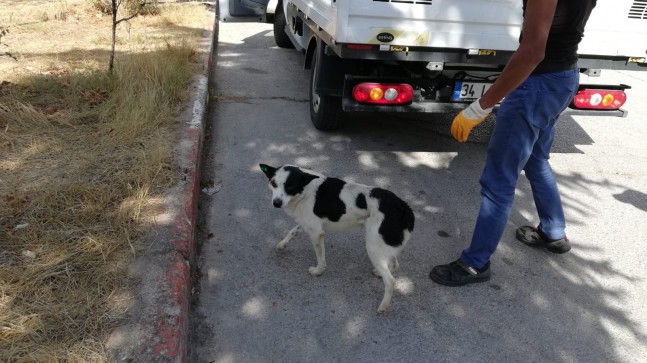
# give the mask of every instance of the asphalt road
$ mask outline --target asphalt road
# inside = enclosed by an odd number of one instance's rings
[[[486,362],[516,361],[541,362],[647,362],[647,308],[644,304],[647,226],[647,129],[647,73],[604,72],[601,80],[630,84],[627,118],[561,117],[551,160],[561,190],[573,251],[562,256],[520,245],[513,237],[516,226],[538,223],[527,179],[520,178],[513,212],[496,254],[492,258],[493,276],[491,282],[458,288],[438,286],[427,278],[431,266],[455,260],[470,239],[480,201],[478,179],[483,166],[486,146],[482,143],[458,144],[447,135],[450,119],[427,115],[416,120],[385,115],[361,115],[336,133],[319,133],[310,124],[307,98],[308,78],[300,52],[275,48],[270,24],[221,24],[210,125],[202,176],[222,189],[213,195],[201,195],[199,277],[191,319],[191,362],[446,362],[453,361]],[[299,234],[284,252],[273,249],[294,224],[281,210],[272,207],[266,178],[257,167],[260,162],[277,166],[288,162],[357,182],[389,188],[409,202],[417,218],[411,241],[402,254],[392,309],[381,317],[375,313],[383,292],[382,280],[373,277],[361,232],[327,234],[327,271],[316,279],[307,272],[316,259],[308,237]]]

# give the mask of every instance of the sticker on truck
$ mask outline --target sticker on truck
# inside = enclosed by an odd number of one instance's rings
[[[423,31],[379,28],[372,28],[372,34],[366,42],[368,44],[379,44],[390,43],[407,46],[427,46],[429,41],[429,31],[427,30]]]

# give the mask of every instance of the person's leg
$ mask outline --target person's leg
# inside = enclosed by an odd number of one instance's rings
[[[568,106],[577,90],[579,82],[579,74],[576,70],[553,74],[542,75],[542,91],[545,96],[547,105],[539,115],[548,121],[541,129],[538,138],[531,155],[524,168],[525,174],[530,183],[536,208],[540,221],[539,228],[548,240],[556,240],[565,238],[565,219],[560,196],[554,175],[548,161],[555,135],[555,126],[560,114]]]
[[[495,128],[489,143],[485,165],[480,181],[481,187],[481,204],[470,246],[462,252],[460,259],[468,265],[477,268],[485,266],[496,249],[504,230],[513,205],[515,189],[520,173],[531,153],[539,132],[528,120],[532,117],[534,106],[535,95],[531,80],[521,86],[526,88],[512,94],[504,101],[497,115]]]
[[[547,239],[556,240],[565,237],[565,219],[561,199],[553,172],[548,162],[548,156],[544,151],[540,144],[551,144],[554,137],[554,125],[550,134],[540,136],[540,140],[545,139],[545,142],[538,143],[524,168],[525,174],[530,183],[533,197],[540,221],[539,228]]]
[[[462,252],[460,259],[450,264],[435,266],[429,276],[437,283],[454,286],[489,280],[489,260],[496,248],[504,230],[511,210],[516,182],[522,168],[529,165],[535,199],[550,198],[548,202],[540,201],[538,209],[541,209],[542,223],[552,228],[559,229],[561,202],[555,184],[551,188],[550,179],[555,180],[547,163],[547,159],[554,137],[554,125],[559,115],[567,106],[577,91],[579,75],[578,70],[573,70],[531,77],[505,99],[497,116],[497,123],[489,145],[485,168],[481,178],[482,192],[482,203],[470,246]],[[567,239],[562,239],[553,246],[545,247],[559,253],[567,252]],[[528,164],[533,152],[536,157]],[[544,161],[537,157],[544,154]]]
[[[561,254],[570,251],[571,246],[565,234],[565,219],[560,197],[554,175],[548,161],[548,154],[554,138],[554,122],[547,130],[540,132],[540,136],[524,169],[527,178],[530,182],[534,201],[540,218],[540,223],[538,227],[526,225],[519,227],[516,231],[517,240],[531,247],[543,248],[551,252]]]
[[[505,98],[498,112],[495,127],[489,143],[485,166],[480,180],[481,186],[481,207],[469,248],[465,249],[458,260],[446,265],[435,266],[430,273],[430,277],[434,282],[449,286],[459,286],[471,283],[487,281],[490,277],[489,258],[496,249],[508,219],[513,202],[515,186],[522,168],[532,151],[538,132],[528,120],[532,118],[537,95],[532,77]]]

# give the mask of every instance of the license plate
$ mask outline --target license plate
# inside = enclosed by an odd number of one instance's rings
[[[468,82],[456,82],[452,98],[453,101],[474,100],[474,99],[482,97],[489,88],[491,87],[492,83]]]

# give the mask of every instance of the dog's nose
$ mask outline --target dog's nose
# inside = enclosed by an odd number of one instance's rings
[[[274,199],[273,202],[274,207],[279,208],[281,208],[282,204],[282,200],[278,199]]]

